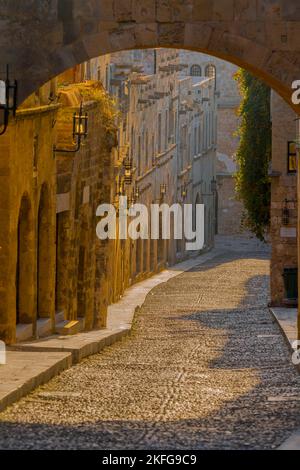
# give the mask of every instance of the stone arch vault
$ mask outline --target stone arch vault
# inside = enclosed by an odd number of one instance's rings
[[[19,82],[19,103],[42,84],[65,70],[96,56],[107,53],[127,49],[153,47],[171,47],[182,48],[209,53],[244,67],[251,71],[263,79],[284,98],[291,103],[291,83],[300,77],[300,0],[36,0],[0,0],[0,67],[10,64],[14,76]]]

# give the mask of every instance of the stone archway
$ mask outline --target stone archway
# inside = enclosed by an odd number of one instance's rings
[[[35,264],[34,243],[34,228],[31,203],[28,196],[24,195],[21,202],[19,214],[18,226],[17,249],[16,282],[16,324],[29,324],[34,323],[35,288],[34,269]]]
[[[26,0],[22,2],[5,2],[1,7],[0,19],[3,18],[0,29],[1,65],[10,64],[15,78],[19,80],[19,101],[22,101],[51,78],[76,65],[99,55],[134,48],[174,47],[204,52],[221,58],[248,69],[269,84],[273,89],[290,103],[292,81],[299,79],[300,57],[300,6],[297,0],[209,0],[148,0],[141,2],[134,0],[88,0],[80,2],[73,0],[67,2],[54,0],[43,2],[39,0]]]

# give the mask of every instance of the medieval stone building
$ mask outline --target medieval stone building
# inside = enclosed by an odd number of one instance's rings
[[[270,168],[270,174],[272,186],[271,191],[271,221],[270,240],[272,248],[271,267],[271,301],[273,306],[292,306],[297,304],[297,224],[297,154],[296,142],[297,136],[295,119],[296,115],[282,99],[273,91],[271,108],[272,126],[272,164]]]
[[[189,77],[181,79],[179,73],[182,68],[178,50],[162,49],[104,56],[69,70],[50,82],[24,102],[1,141],[2,191],[5,204],[2,212],[1,241],[3,273],[0,308],[0,337],[9,343],[57,333],[65,335],[106,326],[107,307],[121,297],[128,286],[188,256],[184,242],[175,240],[171,229],[171,240],[163,240],[161,219],[158,240],[99,240],[96,235],[97,207],[102,203],[113,203],[118,215],[120,196],[127,196],[129,202],[140,202],[149,207],[152,203],[183,204],[205,203],[206,209],[205,250],[213,246],[215,229],[216,103],[213,77],[203,77],[196,80]],[[88,116],[88,132],[77,149],[72,117],[80,112]],[[145,70],[140,67],[142,58]]]
[[[95,236],[96,220],[96,208],[100,199],[107,200],[110,196],[110,179],[104,180],[113,168],[110,163],[112,146],[116,144],[115,136],[104,127],[105,118],[98,99],[94,99],[94,89],[86,84],[79,89],[76,85],[63,86],[67,77],[62,76],[46,85],[24,103],[1,140],[2,190],[7,202],[3,208],[2,241],[3,266],[2,297],[0,309],[1,337],[8,343],[48,335],[54,332],[69,333],[105,325],[106,311],[108,300],[102,292],[103,278],[105,272],[105,250],[98,242]],[[88,112],[90,131],[84,146],[77,152],[73,152],[72,130],[73,114],[78,112],[83,101],[83,112]]]
[[[225,235],[239,234],[243,232],[242,226],[243,204],[237,200],[235,190],[235,175],[237,168],[235,157],[239,141],[237,136],[237,132],[239,124],[238,111],[241,99],[236,81],[234,77],[238,69],[235,65],[214,57],[199,53],[185,51],[181,51],[181,61],[185,67],[181,71],[182,76],[203,77],[209,77],[214,78],[215,89],[217,96],[217,104],[218,108],[217,115],[218,122],[217,129],[217,191],[216,195],[217,211],[217,233]]]
[[[55,299],[55,217],[56,198],[55,163],[53,152],[55,140],[54,125],[57,116],[58,104],[52,101],[55,95],[55,81],[48,84],[28,99],[19,110],[15,119],[11,124],[0,142],[1,180],[1,266],[0,337],[10,343],[16,340],[16,334],[19,339],[37,334],[54,327]]]
[[[121,112],[121,121],[118,133],[118,160],[120,166],[122,161],[132,160],[133,177],[131,186],[126,188],[126,193],[132,200],[137,189],[140,201],[148,206],[153,203],[182,204],[205,204],[206,211],[205,224],[205,250],[213,247],[216,222],[216,133],[217,129],[216,112],[216,97],[213,77],[181,78],[182,67],[180,51],[171,49],[151,49],[144,51],[131,51],[112,54],[109,65],[102,63],[102,58],[91,60],[89,78],[95,78],[103,66],[109,71],[110,79],[106,85],[119,104]],[[186,257],[185,240],[151,241],[143,241],[137,243],[131,260],[133,272],[140,279],[152,272]],[[115,182],[115,193],[124,188],[119,173]]]

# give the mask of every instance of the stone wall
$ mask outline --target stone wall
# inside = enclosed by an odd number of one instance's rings
[[[16,119],[12,122],[4,136],[0,139],[1,193],[1,259],[0,338],[10,344],[16,340],[16,324],[22,324],[19,334],[32,336],[45,326],[50,332],[54,326],[55,300],[55,209],[56,202],[55,161],[53,155],[53,147],[55,135],[53,128],[57,113],[57,105],[48,105],[52,85],[49,84],[37,93],[18,111]]]
[[[104,295],[105,288],[104,284],[108,282],[107,272],[108,254],[108,245],[97,240],[96,233],[97,220],[96,215],[97,206],[102,203],[109,203],[111,199],[111,189],[113,174],[112,149],[116,142],[113,129],[108,130],[105,115],[102,108],[107,104],[92,98],[99,90],[101,86],[97,81],[80,85],[80,91],[85,97],[84,112],[88,112],[89,124],[88,136],[79,152],[73,154],[57,152],[57,199],[63,203],[57,207],[57,244],[58,248],[57,263],[57,312],[63,311],[65,319],[80,322],[79,329],[89,329],[106,325],[106,312],[109,301],[108,294]],[[60,89],[61,99],[65,103],[59,115],[57,127],[58,133],[58,148],[69,148],[72,132],[71,126],[73,113],[79,111],[81,97],[78,91],[79,85],[73,84]]]
[[[278,95],[272,92],[272,143],[273,147],[272,156],[272,166],[270,173],[272,180],[271,215],[271,229],[270,233],[272,248],[271,271],[271,300],[273,305],[287,305],[283,276],[284,268],[293,268],[297,267],[297,175],[287,173],[287,157],[288,141],[295,141],[296,135],[295,114]],[[286,207],[289,212],[289,220],[285,225],[283,222],[283,211]]]
[[[96,209],[101,202],[110,202],[113,173],[112,148],[116,145],[115,127],[108,129],[101,104],[98,99],[86,98],[94,84],[84,84],[85,92],[81,95],[76,84],[58,88],[52,83],[47,85],[25,103],[1,140],[1,225],[1,245],[2,271],[0,309],[0,337],[8,344],[21,340],[48,335],[56,331],[67,334],[81,330],[105,326],[107,308],[111,300],[108,287],[111,281],[108,265],[110,247],[96,238]],[[57,150],[73,148],[72,135],[72,123],[73,113],[78,111],[83,98],[85,111],[89,117],[89,132],[88,137],[78,153],[64,153]],[[74,75],[69,73],[67,77],[59,77],[58,82],[73,80]],[[49,105],[49,96],[55,104]]]

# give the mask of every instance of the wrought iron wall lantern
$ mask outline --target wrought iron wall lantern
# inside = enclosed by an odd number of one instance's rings
[[[289,201],[285,200],[285,204],[282,210],[282,223],[284,226],[288,226],[289,225],[290,215],[288,206],[288,202]]]
[[[8,126],[10,113],[12,112],[14,118],[17,110],[17,100],[18,84],[15,79],[12,83],[9,77],[9,67],[7,64],[6,71],[6,80],[0,80],[0,135],[3,135],[6,131]]]
[[[299,140],[295,141],[289,141],[288,143],[288,147],[287,166],[287,173],[289,174],[293,174],[297,173],[297,149],[299,149]]]
[[[188,190],[186,184],[181,188],[181,196],[183,200],[186,199],[186,198],[188,194]]]
[[[135,202],[139,199],[140,195],[140,190],[138,186],[136,185],[135,184],[134,193],[134,200]]]
[[[124,181],[126,185],[130,185],[132,184],[133,176],[133,162],[132,158],[128,157],[124,162],[124,170],[125,168],[124,175]]]
[[[160,187],[160,195],[162,201],[165,197],[167,193],[167,185],[165,184],[161,184]]]
[[[123,181],[121,181],[118,186],[116,193],[115,192],[114,202],[113,204],[116,210],[116,214],[119,215],[120,205],[120,198],[125,195],[125,191],[123,183]]]
[[[217,180],[213,179],[211,182],[211,189],[212,193],[216,193],[218,188],[217,185]]]
[[[71,149],[61,149],[54,146],[54,152],[67,153],[75,153],[79,151],[82,145],[82,140],[87,138],[88,134],[88,114],[83,112],[83,105],[81,102],[80,108],[78,113],[75,112],[73,116],[73,133],[72,131],[73,138],[73,142],[75,147]]]
[[[135,197],[134,193],[131,193],[128,197],[128,206],[129,208],[133,206],[134,205],[136,201],[135,202]]]

